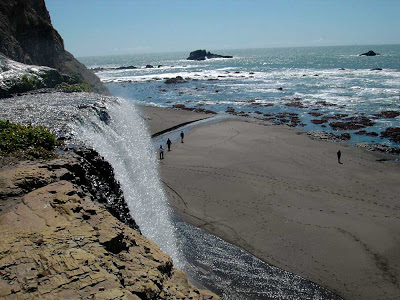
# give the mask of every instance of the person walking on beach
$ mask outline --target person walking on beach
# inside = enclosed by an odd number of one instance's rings
[[[341,157],[341,153],[340,149],[337,153],[338,163],[341,164],[341,160],[340,162]]]
[[[180,134],[181,139],[181,143],[183,143],[184,136],[184,132],[182,130]]]
[[[160,160],[163,159],[164,150],[162,146],[163,145],[160,145],[159,152]]]
[[[168,147],[168,151],[172,151],[170,149],[172,143],[170,139],[168,138],[166,143]]]

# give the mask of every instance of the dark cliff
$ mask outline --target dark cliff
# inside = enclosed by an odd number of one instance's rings
[[[79,76],[84,81],[88,83],[93,91],[104,94],[109,94],[108,90],[100,81],[96,75],[73,57],[74,56],[65,50],[63,40],[59,34],[52,26],[50,16],[45,4],[44,0],[0,0],[0,52],[12,59],[27,64],[31,64],[52,67],[63,73],[73,76]]]

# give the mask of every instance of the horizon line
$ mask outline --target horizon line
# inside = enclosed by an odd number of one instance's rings
[[[269,49],[279,49],[302,48],[312,48],[335,47],[344,47],[367,46],[393,46],[400,45],[400,43],[386,43],[382,44],[361,44],[329,45],[307,46],[271,46],[261,47],[239,48],[225,48],[215,49],[211,51],[222,51],[231,50],[235,51],[240,50],[246,50]],[[76,55],[76,58],[103,57],[106,56],[122,56],[133,55],[156,54],[162,54],[181,53],[190,51],[189,53],[193,51],[200,50],[209,50],[205,48],[199,48],[194,50],[184,50],[164,51],[160,51],[138,52],[132,53],[110,54],[88,55],[84,55],[80,56]]]

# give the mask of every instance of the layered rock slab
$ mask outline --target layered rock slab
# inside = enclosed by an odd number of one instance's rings
[[[113,216],[99,203],[93,202],[93,194],[68,180],[72,174],[67,168],[61,167],[60,159],[44,163],[32,162],[22,162],[13,167],[3,168],[0,172],[1,203],[0,222],[0,296],[11,299],[40,298],[56,299],[71,298],[129,299],[220,299],[208,291],[199,290],[189,285],[183,272],[174,269],[171,258],[160,251],[158,247],[135,230],[127,226]],[[77,159],[75,155],[70,154],[69,161]]]

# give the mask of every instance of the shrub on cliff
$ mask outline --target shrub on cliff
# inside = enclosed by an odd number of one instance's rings
[[[58,90],[66,93],[79,92],[90,92],[92,91],[90,87],[87,83],[80,83],[70,84],[66,82],[64,82],[62,83],[57,85],[56,88]]]
[[[0,155],[3,156],[10,155],[25,159],[46,158],[50,158],[54,157],[54,149],[59,143],[55,136],[48,130],[40,126],[27,126],[11,123],[8,121],[0,120]]]

